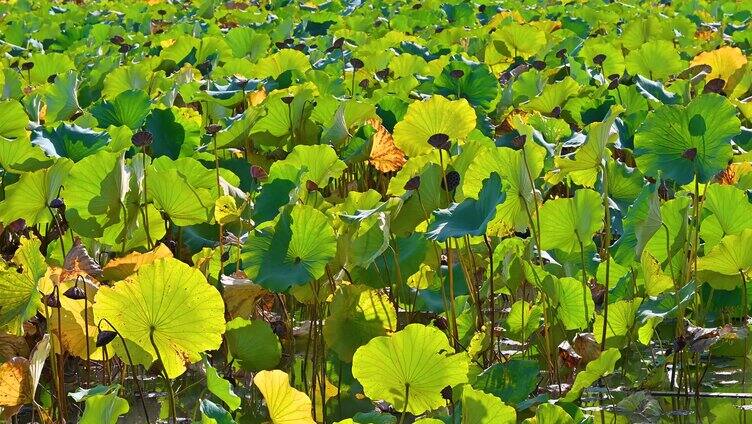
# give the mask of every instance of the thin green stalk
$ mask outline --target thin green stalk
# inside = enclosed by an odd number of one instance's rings
[[[409,393],[410,385],[409,383],[405,383],[405,404],[402,411],[400,418],[399,424],[404,424],[404,421],[407,414],[408,405],[409,401]]]
[[[603,201],[604,215],[604,230],[601,249],[601,260],[605,260],[605,288],[603,307],[603,324],[601,342],[601,351],[605,350],[608,320],[609,295],[610,265],[610,250],[611,238],[610,213],[608,189],[607,167],[602,166]]]
[[[163,376],[165,380],[168,387],[169,397],[169,401],[170,415],[173,422],[177,422],[177,413],[176,408],[175,395],[171,380],[164,365],[161,355],[157,347],[153,336],[155,328],[153,326],[150,330],[149,336],[151,344],[155,351],[155,353],[162,369]]]

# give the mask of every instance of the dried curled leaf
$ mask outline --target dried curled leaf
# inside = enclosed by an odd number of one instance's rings
[[[372,139],[372,147],[369,159],[369,163],[382,172],[395,172],[401,169],[406,161],[404,152],[395,145],[393,137],[385,127],[377,119],[371,119],[366,122],[377,130]]]

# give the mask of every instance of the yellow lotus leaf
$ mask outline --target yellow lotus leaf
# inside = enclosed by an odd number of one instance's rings
[[[254,383],[262,394],[266,402],[272,424],[315,424],[311,414],[312,403],[309,397],[304,393],[290,386],[288,374],[280,370],[273,370],[271,371],[262,371],[256,374],[254,378]]]
[[[706,76],[707,80],[716,78],[720,78],[727,82],[736,71],[741,68],[747,63],[747,59],[742,51],[735,47],[725,46],[709,52],[704,52],[699,54],[691,61],[690,66],[704,64],[708,65],[712,68],[711,72]]]
[[[19,357],[15,357],[10,360],[0,365],[0,406],[7,407],[13,407],[22,405],[31,402],[31,386],[32,382],[31,373],[29,367],[29,361],[25,358]]]
[[[98,327],[93,315],[93,303],[98,287],[89,282],[82,283],[72,280],[60,283],[60,293],[64,293],[76,284],[83,289],[85,284],[85,290],[88,301],[72,299],[61,295],[59,299],[61,304],[59,317],[56,309],[50,309],[50,315],[49,324],[56,353],[61,351],[60,343],[57,336],[62,333],[62,349],[75,356],[84,359],[88,357],[93,360],[104,360],[103,349],[96,347],[96,340],[98,333]],[[88,352],[87,349],[87,338],[88,340]]]
[[[400,170],[406,161],[404,152],[395,145],[393,137],[383,125],[375,119],[372,119],[367,122],[377,130],[372,139],[372,148],[370,153],[369,162],[377,169],[382,172],[394,172]]]
[[[429,137],[436,134],[447,134],[452,141],[465,139],[476,126],[476,114],[474,110],[465,99],[450,100],[440,95],[436,95],[427,100],[414,102],[409,105],[403,120],[396,124],[393,136],[395,145],[410,157],[418,156],[430,152],[435,148],[428,143]]]
[[[103,270],[104,278],[108,280],[122,280],[136,272],[140,267],[153,262],[159,259],[165,258],[173,256],[169,248],[163,244],[160,244],[151,251],[146,253],[133,252],[121,258],[117,258],[109,261]]]

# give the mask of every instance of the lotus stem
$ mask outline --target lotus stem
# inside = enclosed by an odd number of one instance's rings
[[[168,374],[165,366],[159,351],[154,340],[153,336],[155,328],[151,326],[149,336],[151,344],[155,351],[155,353],[162,369],[163,375],[164,378],[168,387],[169,397],[170,416],[173,422],[177,422],[177,416],[175,399],[175,395],[171,380]]]
[[[603,322],[601,342],[601,351],[605,351],[608,322],[609,290],[610,276],[610,254],[609,250],[611,242],[610,211],[609,204],[608,185],[607,168],[602,165],[603,196],[604,218],[604,230],[601,249],[601,260],[605,260],[605,291],[603,305]]]
[[[141,403],[146,421],[150,422],[147,408],[145,404],[145,397],[141,386],[138,380],[136,373],[136,368],[134,364],[125,340],[121,334],[109,320],[105,318],[101,318],[97,325],[99,331],[101,332],[101,324],[104,320],[117,335],[121,341],[127,356],[128,362],[131,367],[133,375],[133,379],[139,393]],[[103,346],[105,354],[105,362],[107,362],[106,351],[106,346]]]
[[[143,207],[142,211],[144,223],[144,230],[146,235],[147,243],[147,248],[150,249],[153,247],[153,243],[150,234],[148,211],[147,188],[147,180],[146,176],[147,172],[146,161],[146,146],[142,146],[142,163],[144,175],[143,178]]]
[[[446,241],[447,259],[448,270],[449,286],[449,295],[450,311],[452,330],[453,337],[456,345],[459,341],[456,314],[455,295],[454,284],[453,263],[452,258],[451,247],[448,240]]]
[[[409,401],[409,393],[410,385],[409,383],[405,383],[405,402],[400,418],[399,424],[403,424],[406,416],[407,414],[408,405]]]
[[[491,354],[492,360],[495,355],[496,347],[494,343],[495,315],[495,299],[493,257],[493,249],[488,237],[484,232],[484,241],[488,251],[489,259],[489,300],[490,302],[489,307],[490,321],[489,336],[491,348]]]

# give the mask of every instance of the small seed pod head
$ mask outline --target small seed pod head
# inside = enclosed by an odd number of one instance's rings
[[[517,149],[521,149],[525,146],[527,136],[523,134],[513,138],[511,143],[513,147]]]
[[[130,51],[132,47],[131,45],[124,43],[122,44],[121,44],[118,50],[121,53],[126,53]]]
[[[212,136],[216,134],[220,131],[222,130],[222,126],[219,124],[214,123],[216,124],[211,124],[205,127],[205,130],[208,135]]]
[[[57,290],[53,290],[51,294],[46,297],[45,302],[46,306],[50,307],[51,308],[60,308],[61,306]]]
[[[25,71],[28,71],[34,68],[34,63],[32,62],[26,62],[21,65],[21,69]]]
[[[367,89],[369,85],[369,80],[367,79],[363,79],[358,83],[359,87],[363,89]]]
[[[539,71],[540,71],[546,68],[546,64],[544,61],[538,60],[536,60],[531,63],[531,65],[532,67]]]
[[[335,39],[332,46],[333,49],[341,49],[343,46],[345,39],[341,37],[336,39]]]
[[[428,143],[435,148],[440,149],[449,150],[451,144],[449,140],[449,135],[441,133],[437,133],[429,137]]]
[[[111,342],[117,337],[117,333],[113,331],[107,330],[101,330],[97,336],[96,343],[96,347],[103,347],[107,345]]]
[[[556,52],[556,57],[562,60],[565,58],[566,58],[567,50],[568,49],[563,48]]]
[[[294,98],[294,96],[290,95],[288,95],[281,98],[282,102],[288,105],[289,105],[293,102]]]
[[[453,170],[446,174],[446,187],[442,179],[442,186],[445,190],[450,192],[454,190],[459,186],[460,182],[460,175],[457,171]]]
[[[593,57],[593,63],[599,66],[600,66],[604,63],[607,58],[607,56],[606,55],[601,53],[602,54],[597,54],[597,55]]]
[[[690,161],[694,161],[697,155],[697,148],[693,147],[684,151],[682,154],[682,157]]]
[[[725,85],[725,81],[720,78],[714,78],[706,83],[703,90],[703,93],[710,93],[723,94],[723,89]]]
[[[24,231],[27,227],[25,219],[21,218],[18,219],[12,222],[7,226],[8,230],[14,233],[18,233]]]
[[[153,141],[153,137],[152,133],[148,131],[143,130],[137,132],[132,136],[131,140],[133,145],[137,147],[145,147],[151,145]]]
[[[61,209],[65,207],[65,204],[62,198],[55,198],[50,201],[49,206],[50,208],[55,209]]]
[[[390,70],[388,69],[390,68],[385,68],[375,72],[376,77],[380,79],[381,80],[385,80],[388,78]]]
[[[55,82],[57,78],[57,74],[52,74],[47,78],[47,82],[52,84],[53,83]]]
[[[86,295],[84,289],[76,285],[71,287],[65,291],[63,295],[68,298],[70,299],[77,300],[81,300],[86,299]]]
[[[464,75],[464,71],[460,69],[455,69],[450,72],[450,76],[455,79],[459,79],[463,77]]]
[[[263,168],[257,165],[252,165],[250,170],[251,174],[252,177],[257,180],[262,180],[267,179],[268,175],[267,171]]]
[[[318,190],[319,188],[318,183],[317,185],[314,181],[308,180],[307,180],[306,184],[306,188],[308,192],[313,192]]]
[[[418,190],[420,186],[421,181],[420,176],[413,176],[405,183],[404,188],[406,190]]]
[[[357,58],[351,58],[349,62],[351,66],[352,66],[354,70],[358,70],[363,68],[364,66],[364,62],[361,60]]]
[[[119,35],[116,35],[110,38],[110,40],[111,44],[120,45],[124,43],[125,41],[124,37],[123,37]]]
[[[559,118],[561,114],[561,110],[562,111],[560,106],[556,106],[550,113],[552,117],[557,118]]]

